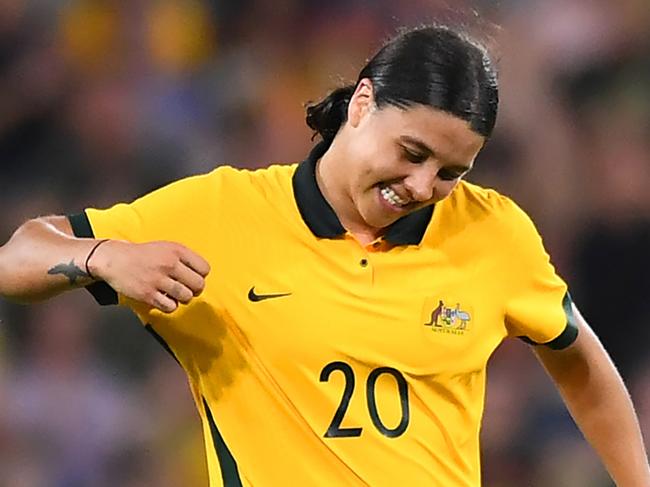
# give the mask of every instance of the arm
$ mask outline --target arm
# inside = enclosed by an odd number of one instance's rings
[[[204,259],[182,245],[169,242],[153,242],[140,244],[111,240],[99,246],[88,262],[89,275],[86,271],[86,259],[99,240],[74,237],[73,231],[67,218],[63,216],[52,216],[28,221],[19,228],[5,245],[0,248],[0,295],[13,300],[23,302],[32,302],[46,299],[71,289],[85,286],[97,280],[104,280],[116,290],[126,296],[166,312],[172,312],[177,308],[178,302],[187,303],[201,292],[205,284],[204,279],[209,271],[209,265]]]
[[[618,487],[650,487],[650,470],[639,425],[629,395],[621,378],[603,347],[594,333],[574,305],[574,312],[579,329],[578,337],[572,345],[562,351],[537,346],[536,355],[554,381],[568,408],[585,437],[596,451]]]
[[[7,243],[0,248],[0,295],[19,302],[31,302],[43,300],[68,290],[90,284],[92,280],[85,270],[85,260],[90,251],[99,242],[93,239],[75,239],[68,218],[61,216],[52,216],[28,221],[18,228]]]

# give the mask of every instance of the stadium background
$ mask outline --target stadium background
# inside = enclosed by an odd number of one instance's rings
[[[634,397],[646,438],[650,438],[650,190],[650,11],[646,0],[509,0],[466,3],[425,0],[237,0],[0,0],[0,241],[4,242],[21,222],[36,215],[71,212],[133,198],[171,180],[225,163],[248,167],[301,159],[311,146],[301,104],[318,99],[343,79],[353,78],[366,57],[397,25],[463,17],[449,11],[476,9],[501,28],[483,24],[499,51],[502,101],[496,133],[469,179],[510,194],[534,217],[559,272],[569,281],[574,297],[614,357]],[[86,293],[72,293],[51,302],[30,307],[0,303],[0,486],[152,486],[206,485],[205,464],[198,422],[181,370],[124,309],[100,309]],[[579,435],[548,379],[523,343],[506,342],[492,358],[482,442],[485,486],[610,486],[594,454]]]

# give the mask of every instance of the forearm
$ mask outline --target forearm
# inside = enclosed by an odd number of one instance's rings
[[[600,343],[587,324],[581,328],[579,341],[574,348],[559,353],[552,351],[541,351],[537,352],[547,370],[554,380],[568,408],[585,437],[596,451],[618,487],[650,487],[650,471],[640,429],[631,400],[620,376]],[[552,360],[544,355],[553,355]]]
[[[95,239],[83,239],[75,238],[65,217],[47,217],[28,221],[19,228],[5,245],[0,248],[0,294],[8,299],[23,302],[30,302],[42,300],[68,290],[89,284],[93,280],[85,271],[85,258],[96,243]]]

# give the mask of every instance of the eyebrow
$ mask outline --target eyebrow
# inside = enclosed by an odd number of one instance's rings
[[[401,141],[415,146],[421,151],[429,155],[436,154],[438,153],[431,148],[424,142],[420,139],[415,137],[406,135],[399,136]],[[460,172],[467,172],[471,170],[473,166],[467,166],[451,163],[453,164],[446,165],[444,168],[454,170]]]

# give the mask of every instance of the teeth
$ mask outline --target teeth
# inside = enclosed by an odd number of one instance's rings
[[[405,206],[409,201],[404,200],[397,195],[390,187],[384,187],[381,189],[381,193],[385,200],[392,204],[396,206]]]

